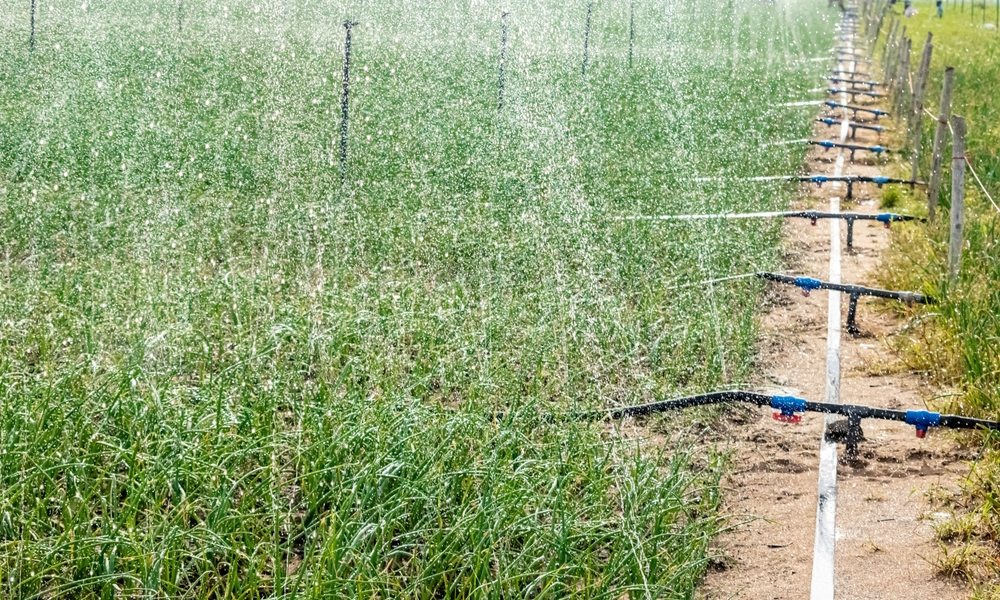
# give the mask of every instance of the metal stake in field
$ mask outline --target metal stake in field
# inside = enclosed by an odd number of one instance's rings
[[[345,54],[343,78],[342,107],[341,140],[340,146],[341,152],[340,158],[341,180],[342,186],[346,179],[347,142],[349,118],[349,86],[350,78],[349,74],[351,49],[351,28],[359,23],[351,21],[345,21],[344,26],[346,31],[345,46]]]
[[[177,9],[177,17],[178,31],[182,31],[183,4],[183,0],[178,0]]]
[[[948,122],[950,118],[950,108],[954,71],[954,67],[947,67],[944,74],[938,119],[935,130],[932,151],[932,164],[931,175],[928,190],[928,219],[934,221],[935,213],[939,198],[942,181],[943,148],[948,131]]]
[[[629,48],[629,67],[632,68],[633,59],[634,37],[634,11],[635,5],[634,0],[630,4],[630,25]]]
[[[31,0],[30,23],[29,51],[33,51],[34,47],[35,33],[35,22],[36,4],[36,0]]]
[[[953,133],[952,188],[949,252],[949,279],[952,281],[956,280],[960,271],[963,242],[964,220],[964,188],[965,166],[965,142],[966,124],[964,118],[956,115],[952,117]]]
[[[584,49],[582,65],[582,75],[586,75],[586,69],[588,61],[589,36],[591,24],[591,19],[593,2],[588,4],[586,23],[585,32]]]
[[[507,24],[506,19],[510,12],[503,12],[501,18],[501,46],[499,68],[498,97],[498,110],[503,109],[504,99],[505,71],[505,61],[507,37]]]

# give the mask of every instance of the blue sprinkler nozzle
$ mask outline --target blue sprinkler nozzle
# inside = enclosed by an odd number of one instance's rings
[[[818,145],[827,149],[830,149],[835,147],[836,146],[834,142],[830,141],[819,141]]]
[[[777,411],[771,415],[776,420],[791,423],[797,423],[801,421],[801,415],[795,414],[805,412],[806,408],[806,400],[800,399],[793,396],[772,396],[771,407]]]
[[[889,183],[890,177],[880,176],[872,176],[872,182],[876,184],[880,189],[884,184]]]
[[[809,178],[809,182],[810,181],[816,184],[821,187],[823,183],[828,182],[828,177],[821,175],[814,175]]]
[[[808,277],[795,277],[795,285],[802,289],[803,296],[808,296],[812,290],[820,289],[822,282],[816,279]]]
[[[876,145],[869,148],[870,151],[877,154],[883,152],[889,152],[889,149],[881,146],[880,145]]]
[[[823,118],[819,120],[829,126],[832,126],[838,123],[837,122],[837,121],[831,118]]]
[[[886,229],[890,228],[891,222],[900,220],[900,216],[894,213],[880,213],[876,218],[877,221],[883,223]]]
[[[924,438],[929,427],[940,425],[940,413],[923,410],[908,410],[905,416],[905,423],[916,426],[916,437],[920,438]]]

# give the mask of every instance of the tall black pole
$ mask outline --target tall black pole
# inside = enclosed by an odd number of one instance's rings
[[[582,66],[582,74],[585,76],[588,59],[589,35],[591,23],[591,18],[593,2],[588,4],[588,6],[585,33],[584,52]]]
[[[36,0],[31,0],[30,28],[29,49],[32,52],[34,47],[35,31],[35,20],[36,4]]]
[[[630,4],[630,26],[629,49],[629,67],[631,67],[633,62],[634,31],[634,0]]]
[[[342,105],[341,142],[340,146],[341,150],[340,162],[341,174],[341,184],[345,182],[346,176],[347,142],[349,115],[349,83],[350,79],[349,75],[351,46],[351,28],[358,23],[350,21],[345,21],[344,26],[346,31],[345,52],[343,82]]]
[[[183,5],[183,0],[178,0],[177,9],[177,17],[178,31],[182,31],[182,27]]]
[[[509,13],[503,11],[501,19],[501,45],[499,69],[498,102],[498,110],[503,109],[504,99],[505,69],[505,60],[507,36],[507,26],[506,19]]]

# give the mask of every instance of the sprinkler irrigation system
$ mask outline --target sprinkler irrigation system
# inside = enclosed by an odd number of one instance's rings
[[[863,296],[870,296],[900,301],[908,305],[915,304],[936,304],[936,299],[916,292],[892,291],[847,284],[825,282],[809,277],[795,277],[766,272],[755,274],[762,279],[795,286],[800,288],[806,297],[811,291],[823,289],[837,291],[849,294],[850,301],[846,326],[847,332],[855,336],[861,332],[856,323],[856,313],[858,300]]]
[[[848,71],[836,69],[830,71],[830,75],[847,75],[851,77],[851,78],[856,77],[869,78],[872,76],[868,73],[866,73],[855,71]]]
[[[868,220],[880,222],[888,229],[892,222],[927,221],[923,218],[893,213],[883,213],[879,214],[807,211],[774,211],[770,212],[705,214],[693,215],[664,215],[620,217],[616,220],[634,221],[639,220],[660,220],[664,221],[673,220],[681,221],[689,220],[730,219],[775,218],[798,218],[809,219],[812,225],[816,226],[818,219],[841,219],[847,222],[847,248],[853,248],[853,230],[854,222],[858,220]]]
[[[891,150],[880,145],[870,146],[842,143],[825,140],[807,140],[807,144],[819,146],[825,149],[842,148],[850,151],[850,160],[854,161],[855,152],[860,151],[866,151],[876,155],[883,153],[889,153]]]
[[[831,76],[826,78],[833,83],[841,83],[855,85],[868,85],[870,90],[876,87],[884,87],[884,84],[879,82],[874,81],[853,79]]]
[[[853,96],[864,96],[872,98],[878,98],[885,97],[885,94],[867,90],[845,89],[841,88],[827,88],[826,91],[832,95],[843,94],[847,94]]]
[[[858,112],[863,112],[871,114],[875,116],[875,121],[877,121],[880,116],[890,116],[888,112],[873,108],[845,104],[832,101],[826,101],[822,103],[831,108],[844,108],[852,111],[856,117]]]
[[[880,176],[859,176],[855,175],[841,176],[820,175],[805,175],[761,176],[745,178],[736,178],[735,181],[794,181],[814,183],[820,187],[825,183],[843,182],[847,185],[847,200],[853,199],[853,185],[861,183],[873,183],[879,188],[887,184],[897,184],[908,185],[912,188],[918,185],[926,185],[924,181],[909,180]],[[691,180],[697,182],[702,182],[726,180],[728,178],[716,177],[699,177]]]
[[[857,129],[862,129],[874,131],[879,134],[889,129],[883,126],[859,123],[848,121],[846,122],[851,131],[850,137],[853,139],[856,138]],[[845,121],[835,119],[828,117],[814,119],[818,122],[821,122],[829,126],[838,126],[843,125]]]
[[[800,423],[804,412],[841,415],[847,418],[847,429],[845,442],[847,456],[856,457],[858,443],[864,439],[861,424],[861,419],[874,419],[903,422],[915,427],[917,438],[924,438],[930,427],[944,427],[952,429],[975,429],[1000,430],[1000,422],[922,410],[910,410],[906,411],[883,409],[860,405],[813,402],[792,396],[771,395],[739,390],[730,390],[686,397],[634,406],[585,413],[579,416],[586,420],[619,419],[643,416],[701,406],[736,403],[743,403],[758,406],[770,406],[773,410],[772,416],[775,420],[786,423]]]

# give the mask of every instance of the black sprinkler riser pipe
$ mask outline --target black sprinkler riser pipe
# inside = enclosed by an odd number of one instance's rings
[[[347,147],[349,123],[349,96],[351,45],[351,28],[359,23],[351,21],[345,21],[343,25],[346,31],[345,40],[345,53],[343,77],[342,106],[342,115],[340,149],[341,184],[345,184],[347,171]]]

